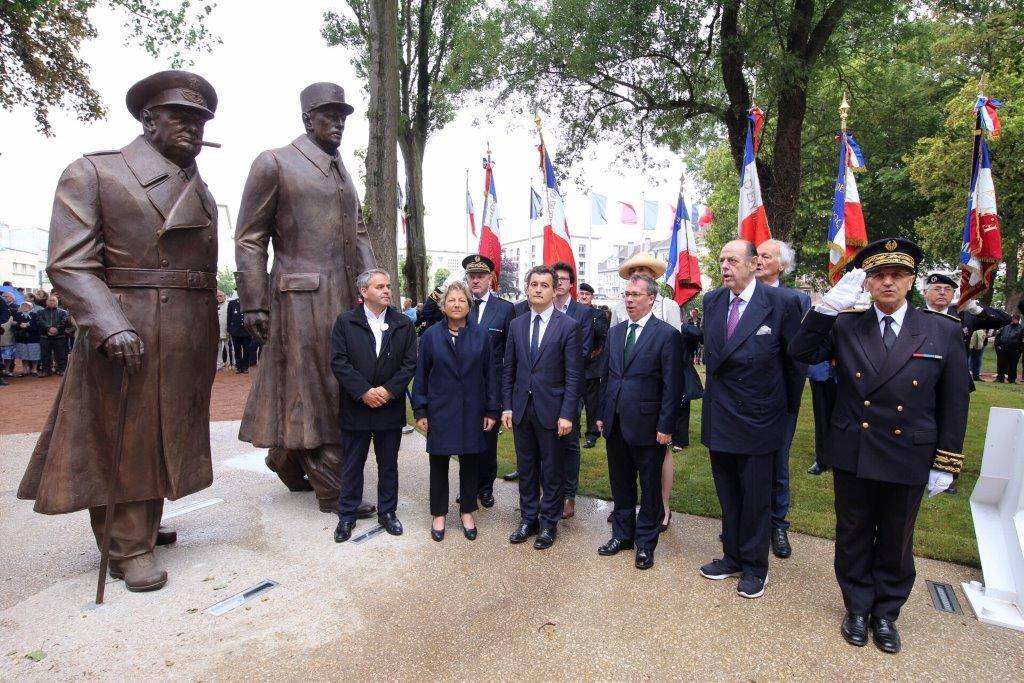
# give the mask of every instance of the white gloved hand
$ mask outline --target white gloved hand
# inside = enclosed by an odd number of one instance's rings
[[[863,290],[863,285],[866,275],[862,269],[855,268],[843,276],[823,297],[821,302],[823,306],[837,313],[852,307],[857,303]]]
[[[983,309],[976,299],[973,299],[968,302],[966,309],[967,311],[975,315],[983,314]]]
[[[928,493],[930,498],[948,489],[953,482],[953,474],[941,470],[931,469],[929,474]]]

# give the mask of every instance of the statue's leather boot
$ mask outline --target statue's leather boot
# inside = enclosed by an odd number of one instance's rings
[[[158,530],[155,542],[157,546],[167,546],[175,543],[177,539],[177,535],[176,530],[161,525]]]
[[[137,556],[122,560],[111,559],[109,571],[111,577],[123,579],[128,590],[134,592],[140,592],[157,590],[163,587],[167,581],[167,572],[158,565],[152,552],[148,552]]]

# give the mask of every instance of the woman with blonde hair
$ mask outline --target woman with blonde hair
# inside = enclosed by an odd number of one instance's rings
[[[412,390],[412,404],[417,427],[426,433],[430,467],[430,511],[433,518],[431,537],[436,541],[443,541],[449,501],[448,470],[451,455],[458,455],[461,524],[466,538],[473,541],[478,533],[472,513],[477,509],[477,466],[485,447],[484,432],[494,428],[500,413],[498,367],[492,353],[488,331],[472,322],[469,317],[471,296],[467,286],[460,280],[448,285],[441,299],[442,319],[426,330],[420,339],[419,360]]]

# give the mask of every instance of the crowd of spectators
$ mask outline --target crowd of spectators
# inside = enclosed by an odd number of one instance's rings
[[[9,377],[45,377],[52,374],[63,375],[66,369],[68,356],[74,343],[76,328],[73,317],[60,304],[58,292],[48,292],[42,288],[35,290],[14,287],[10,282],[4,282],[0,290],[2,301],[0,308],[0,384],[6,384]]]

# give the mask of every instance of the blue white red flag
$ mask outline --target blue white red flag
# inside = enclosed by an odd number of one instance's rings
[[[834,284],[841,278],[846,266],[854,257],[859,249],[867,243],[866,227],[854,172],[865,169],[864,157],[852,134],[847,131],[841,131],[837,137],[839,152],[839,163],[835,187],[833,207],[828,227],[827,240],[829,248],[829,279]]]
[[[492,288],[497,289],[500,274],[501,254],[500,224],[498,218],[498,208],[493,168],[494,164],[489,156],[483,160],[483,166],[485,170],[485,192],[481,223],[481,231],[478,253],[490,259],[494,265],[494,275],[492,281]]]
[[[472,234],[475,238],[477,235],[475,217],[475,210],[468,185],[468,173],[467,171],[466,190],[466,211]]]
[[[680,189],[673,223],[665,281],[671,283],[674,288],[674,300],[680,305],[684,305],[702,290],[701,278],[693,229],[685,203],[681,187]]]
[[[563,199],[560,193],[552,163],[541,134],[541,140],[538,149],[540,153],[542,170],[544,174],[547,203],[547,219],[543,234],[543,257],[545,265],[551,265],[557,262],[564,262],[570,264],[575,271],[576,266],[567,223],[565,216]]]
[[[763,114],[759,107],[753,107],[748,114],[748,122],[743,167],[741,173],[738,214],[738,237],[751,242],[756,246],[771,238],[771,234],[763,202],[757,169],[755,145],[763,119]]]
[[[961,268],[960,295],[957,304],[958,310],[963,310],[970,300],[975,298],[990,287],[996,270],[1003,256],[1002,251],[1000,226],[988,144],[983,134],[986,124],[983,120],[983,109],[978,109],[974,141],[972,169],[960,258]]]
[[[530,220],[532,221],[541,217],[543,213],[543,202],[541,196],[535,191],[531,184],[530,191]]]
[[[992,98],[987,98],[979,94],[975,107],[975,111],[978,117],[978,123],[981,129],[987,133],[990,139],[997,139],[1001,131],[1001,125],[998,114],[998,110],[1002,105],[1002,101]]]

